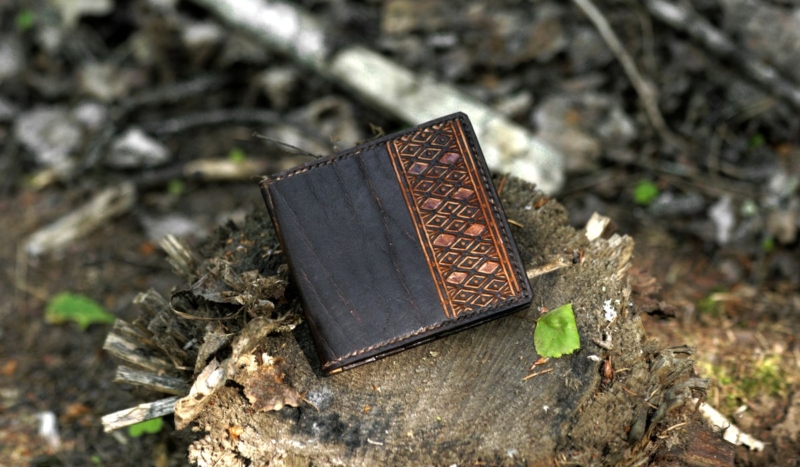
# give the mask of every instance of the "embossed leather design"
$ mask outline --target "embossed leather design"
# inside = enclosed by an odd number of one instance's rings
[[[373,360],[515,310],[530,303],[532,295],[503,212],[466,114],[454,114],[264,179],[261,187],[299,292],[324,372],[328,374]]]

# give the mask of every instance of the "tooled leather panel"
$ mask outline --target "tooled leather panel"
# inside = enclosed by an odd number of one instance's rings
[[[451,319],[469,311],[490,307],[519,293],[520,286],[511,264],[495,214],[495,207],[485,188],[487,175],[477,166],[472,148],[459,119],[453,119],[420,129],[387,142],[387,149],[390,155],[410,213],[413,220],[446,315]]]

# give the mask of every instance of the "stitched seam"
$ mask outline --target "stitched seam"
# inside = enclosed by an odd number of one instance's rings
[[[511,306],[528,298],[531,294],[530,286],[527,282],[527,277],[522,276],[519,263],[516,256],[512,259],[510,254],[508,260],[512,263],[515,274],[520,285],[520,293],[516,296],[503,301],[490,308],[486,307],[471,311],[418,330],[344,355],[323,365],[323,368],[327,368],[349,358],[367,353],[439,328],[452,323],[460,321],[491,310],[496,310],[506,306]],[[494,197],[489,196],[495,220],[502,235],[502,240],[507,251],[511,252],[508,233],[501,219],[498,207]],[[467,141],[473,155],[477,153],[473,134],[470,127],[466,125],[462,117],[457,117],[467,137]],[[489,181],[483,168],[484,163],[475,163],[487,194],[493,193],[488,185]],[[384,141],[365,149],[379,146]],[[417,131],[422,127],[418,127],[408,132]],[[350,156],[358,153],[342,155]],[[305,169],[313,168],[318,166],[314,166]]]
[[[292,176],[307,172],[313,169],[325,166],[346,158],[358,155],[366,151],[385,144],[386,141],[378,141],[365,146],[360,146],[326,160],[315,162],[279,175],[268,180],[273,182],[288,178]],[[398,136],[412,131],[398,133]]]

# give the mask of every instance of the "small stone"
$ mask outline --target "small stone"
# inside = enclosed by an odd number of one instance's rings
[[[733,229],[736,223],[735,215],[731,198],[728,195],[724,196],[709,209],[709,216],[715,226],[716,240],[719,245],[726,245],[730,239]]]
[[[101,127],[108,117],[108,110],[104,105],[94,102],[86,102],[78,105],[72,112],[72,116],[81,123],[88,129],[95,130]]]
[[[105,161],[108,166],[119,169],[127,169],[158,166],[166,162],[170,159],[170,154],[166,147],[137,128],[131,128],[113,142],[108,156]]]
[[[279,110],[287,108],[289,104],[289,99],[299,78],[297,69],[293,67],[274,67],[260,74],[259,78],[259,82],[273,107]]]
[[[183,237],[192,236],[196,238],[205,238],[206,230],[196,221],[182,214],[171,214],[161,217],[142,215],[141,221],[148,239],[153,242],[159,242],[168,235],[172,235],[178,237]]]
[[[17,107],[9,101],[0,96],[0,122],[7,122],[12,121],[19,111]]]
[[[34,156],[36,162],[47,167],[59,169],[69,165],[68,156],[81,145],[83,137],[82,130],[78,122],[72,119],[68,111],[60,107],[42,107],[24,113],[17,118],[14,131],[16,137]]]
[[[25,56],[22,45],[19,39],[16,35],[5,35],[0,37],[0,83],[16,76],[25,68]]]
[[[110,64],[94,63],[89,63],[81,68],[79,72],[79,83],[83,92],[103,102],[108,102],[127,94],[129,87],[128,77],[118,69]]]
[[[185,46],[190,49],[205,47],[219,43],[224,37],[224,30],[216,23],[208,21],[209,22],[199,22],[191,24],[184,29],[181,37]]]
[[[74,27],[77,23],[80,17],[85,16],[102,16],[108,14],[114,7],[112,0],[51,0],[50,3],[58,9],[61,14],[63,24],[68,28]]]

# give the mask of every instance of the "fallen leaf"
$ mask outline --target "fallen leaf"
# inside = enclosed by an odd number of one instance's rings
[[[9,360],[4,363],[0,369],[0,375],[7,376],[12,376],[16,371],[18,367],[18,362],[15,360]]]
[[[115,322],[115,316],[107,312],[103,307],[93,300],[83,295],[64,292],[58,294],[49,302],[45,311],[45,322],[52,324],[59,324],[68,321],[75,321],[82,330],[86,330],[91,324],[99,323],[104,324],[109,324]]]
[[[128,427],[128,432],[131,437],[135,438],[140,437],[145,434],[154,434],[160,432],[163,426],[163,418],[159,417],[141,422],[135,424]]]
[[[278,411],[286,405],[298,407],[303,399],[303,395],[284,382],[285,374],[285,361],[279,357],[274,357],[264,354],[263,363],[253,370],[245,371],[236,378],[244,387],[244,393],[256,411]]]
[[[571,303],[559,307],[540,316],[537,322],[534,332],[534,343],[536,351],[540,356],[556,358],[572,353],[580,348],[580,340]]]
[[[240,436],[244,431],[244,428],[240,426],[236,425],[231,425],[228,429],[228,434],[230,439],[234,441],[238,441]]]
[[[67,406],[62,416],[65,422],[70,422],[78,419],[86,415],[91,413],[91,409],[84,404],[80,403],[72,403]]]

